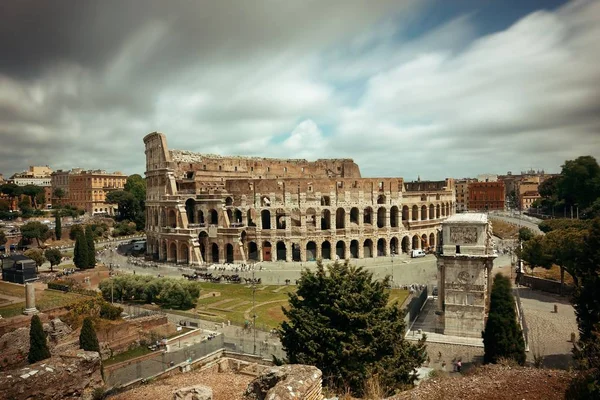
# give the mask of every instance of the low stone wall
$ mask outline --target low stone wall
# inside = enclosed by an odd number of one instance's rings
[[[559,294],[561,293],[560,282],[531,276],[527,275],[521,275],[519,282],[521,285],[529,287],[534,290],[538,290],[550,293]],[[569,295],[573,294],[575,289],[574,286],[565,284],[563,287],[563,295]]]
[[[322,400],[322,372],[316,367],[305,365],[297,365],[291,364],[278,367],[272,367],[262,374],[249,384],[247,389],[244,394],[244,400],[261,400],[265,399],[274,400]]]

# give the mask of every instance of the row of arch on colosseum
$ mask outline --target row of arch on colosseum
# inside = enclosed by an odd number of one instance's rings
[[[189,199],[185,205],[186,213],[189,224],[203,226],[211,225],[231,227],[256,226],[262,229],[284,229],[288,227],[304,227],[317,230],[338,229],[353,226],[371,225],[379,228],[390,227],[398,227],[402,223],[438,219],[451,215],[454,205],[450,202],[438,204],[403,206],[401,210],[398,206],[380,206],[376,208],[369,206],[362,208],[357,207],[319,208],[310,207],[303,212],[298,208],[293,208],[290,212],[282,208],[272,209],[260,209],[250,208],[244,211],[239,208],[226,208],[221,219],[216,208],[199,209],[195,207],[193,199]],[[170,227],[174,228],[180,226],[180,211],[175,207],[159,209],[155,207],[149,207],[147,217],[153,227]]]
[[[438,232],[404,235],[401,239],[395,236],[388,239],[383,237],[375,238],[348,238],[336,240],[309,239],[297,240],[249,240],[248,242],[231,243],[211,240],[205,236],[200,237],[199,250],[203,261],[207,263],[222,263],[272,261],[296,261],[300,262],[313,261],[319,259],[329,260],[342,259],[358,259],[379,257],[407,253],[413,249],[424,249],[435,247],[438,239]],[[193,248],[187,240],[167,239],[158,239],[148,237],[148,252],[160,261],[173,262],[181,264],[191,264],[194,259]],[[243,243],[244,258],[241,255],[240,246]]]

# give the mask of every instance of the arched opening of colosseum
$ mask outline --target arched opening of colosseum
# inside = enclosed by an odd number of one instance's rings
[[[169,209],[168,220],[168,226],[174,228],[178,227],[177,226],[177,222],[176,211],[172,209],[170,211]]]
[[[421,237],[421,248],[425,249],[425,248],[429,247],[429,245],[428,238],[426,234],[423,234]]]
[[[185,207],[188,220],[188,223],[192,224],[196,223],[195,220],[195,200],[193,199],[187,199],[185,203]]]
[[[363,216],[363,224],[370,225],[372,225],[372,219],[373,211],[371,207],[368,207],[364,209]]]
[[[316,212],[314,208],[308,208],[306,211],[306,225],[308,229],[313,229],[313,230],[317,228],[316,219]]]
[[[272,247],[270,242],[266,241],[264,242],[263,243],[262,249],[263,255],[263,261],[268,262],[272,261]]]
[[[445,215],[448,216],[450,215],[450,207],[448,203],[445,203]]]
[[[359,244],[357,240],[352,240],[350,244],[350,258],[358,258],[359,248]]]
[[[329,241],[323,241],[321,249],[322,247],[321,253],[322,259],[325,259],[330,260],[331,258],[331,245]]]
[[[252,261],[258,261],[259,259],[258,247],[256,243],[252,241],[250,241],[248,247],[248,259]]]
[[[432,232],[429,236],[429,246],[431,246],[435,247],[436,243],[435,240],[435,234],[433,233]]]
[[[203,225],[205,224],[205,220],[204,213],[202,210],[198,210],[197,215],[197,220],[199,224]]]
[[[252,208],[247,211],[247,226],[250,227],[255,227],[256,225],[256,210],[253,208]]]
[[[345,210],[342,208],[338,208],[336,211],[336,229],[340,229],[345,228]]]
[[[226,243],[226,262],[229,263],[233,263],[234,261],[234,248],[232,244],[228,243],[227,245]]]
[[[262,229],[268,230],[271,229],[271,218],[270,211],[268,210],[262,210],[261,213],[261,219]]]
[[[261,205],[264,207],[270,207],[271,203],[270,198],[267,196],[262,196],[261,199]]]
[[[418,216],[419,209],[417,205],[414,205],[412,208],[412,216],[411,220],[414,221],[418,221],[419,217]]]
[[[219,258],[220,260],[219,253],[219,247],[217,243],[212,243],[211,250],[212,263],[219,263]]]
[[[286,261],[287,259],[287,252],[285,243],[283,241],[279,241],[276,245],[277,256],[277,260],[282,261]]]
[[[329,196],[322,196],[321,199],[321,206],[329,206],[331,205],[330,198]]]
[[[402,250],[403,252],[408,254],[410,250],[410,238],[407,236],[405,236],[402,240]]]
[[[245,243],[247,239],[247,233],[245,230],[241,232],[240,237],[240,241],[243,243]]]
[[[308,261],[312,261],[316,260],[317,250],[316,243],[313,241],[309,241],[306,246],[306,260]]]
[[[429,219],[434,219],[435,217],[435,209],[433,204],[432,203],[429,207]]]
[[[162,256],[161,261],[166,261],[168,259],[167,246],[167,244],[165,240],[162,244]]]
[[[177,246],[174,242],[170,244],[169,248],[169,252],[168,261],[175,262],[177,261]]]
[[[420,247],[420,237],[419,239],[418,235],[414,235],[412,241],[412,249],[419,249]]]
[[[236,224],[236,226],[242,226],[243,224],[243,215],[241,210],[239,209],[235,209],[234,214],[234,224]]]
[[[425,205],[424,204],[421,208],[421,220],[427,220],[427,206]]]
[[[204,243],[200,243],[200,253],[203,261],[206,262],[207,262],[206,255],[206,247]]]
[[[441,214],[440,213],[440,206],[438,203],[436,206],[436,218],[440,218]]]
[[[291,212],[291,226],[294,227],[301,227],[301,214],[300,209],[296,208],[293,208]]]
[[[166,217],[166,213],[164,209],[161,211],[160,217],[161,215],[160,222],[161,226],[168,226],[168,222]]]
[[[377,256],[385,256],[385,242],[386,242],[383,238],[379,238],[377,242]]]
[[[155,211],[154,214],[154,226],[157,227],[159,226],[159,216],[158,212]]]
[[[350,222],[351,224],[358,225],[359,223],[359,209],[355,207],[352,207],[350,211]]]
[[[377,212],[377,226],[378,228],[382,228],[385,227],[386,218],[387,210],[386,211],[385,207],[380,207]]]
[[[225,200],[225,205],[228,206],[233,206],[233,198],[231,197],[227,197]]]
[[[321,220],[321,230],[324,230],[331,229],[331,212],[326,209],[322,211]]]
[[[399,210],[397,206],[392,206],[390,210],[390,226],[393,227],[398,227],[398,222]]]
[[[399,242],[397,237],[392,237],[392,238],[390,241],[390,253],[391,255],[395,255],[398,254],[398,242]]]
[[[377,199],[377,204],[385,204],[386,202],[386,196],[384,195],[379,195]]]
[[[336,259],[341,260],[345,259],[345,242],[340,240],[336,244]]]
[[[371,239],[367,239],[364,241],[363,248],[363,257],[366,258],[372,258],[373,256],[373,243]]]
[[[178,263],[188,264],[189,260],[189,250],[187,244],[183,243],[180,246],[178,258]]]
[[[281,209],[277,209],[276,212],[276,229],[286,229],[286,217],[285,210]]]
[[[210,224],[213,225],[218,225],[218,212],[214,209],[212,209],[209,211],[210,215]]]
[[[292,261],[297,262],[301,261],[301,252],[300,245],[297,243],[292,243]]]
[[[233,216],[234,218],[233,211],[231,209],[227,209],[226,212],[227,217],[230,227],[234,222]]]

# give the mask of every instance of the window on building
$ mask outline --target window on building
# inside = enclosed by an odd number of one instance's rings
[[[456,245],[456,254],[461,254],[461,252],[460,245]]]

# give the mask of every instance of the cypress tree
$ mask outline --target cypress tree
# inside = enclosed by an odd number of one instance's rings
[[[78,232],[75,243],[74,254],[74,262],[76,267],[80,269],[84,269],[88,268],[88,262],[87,241],[85,235],[82,231],[81,233]]]
[[[87,268],[94,268],[96,264],[95,254],[95,250],[94,233],[92,229],[91,225],[86,226],[85,234],[87,245]]]
[[[47,343],[46,338],[41,321],[38,315],[34,315],[31,320],[30,333],[30,348],[28,356],[28,360],[31,364],[51,357],[51,355]]]
[[[92,321],[90,317],[86,317],[83,321],[83,325],[80,333],[79,340],[80,348],[87,351],[93,351],[100,352],[99,344],[96,333],[93,327]]]
[[[62,234],[62,228],[61,221],[60,212],[57,212],[55,215],[55,234],[56,240],[61,240]]]
[[[491,294],[490,309],[487,322],[483,333],[484,349],[484,363],[496,363],[502,358],[511,359],[522,365],[526,362],[525,347],[522,331],[517,322],[514,299],[511,290],[510,280],[503,275],[497,274],[494,278]]]

